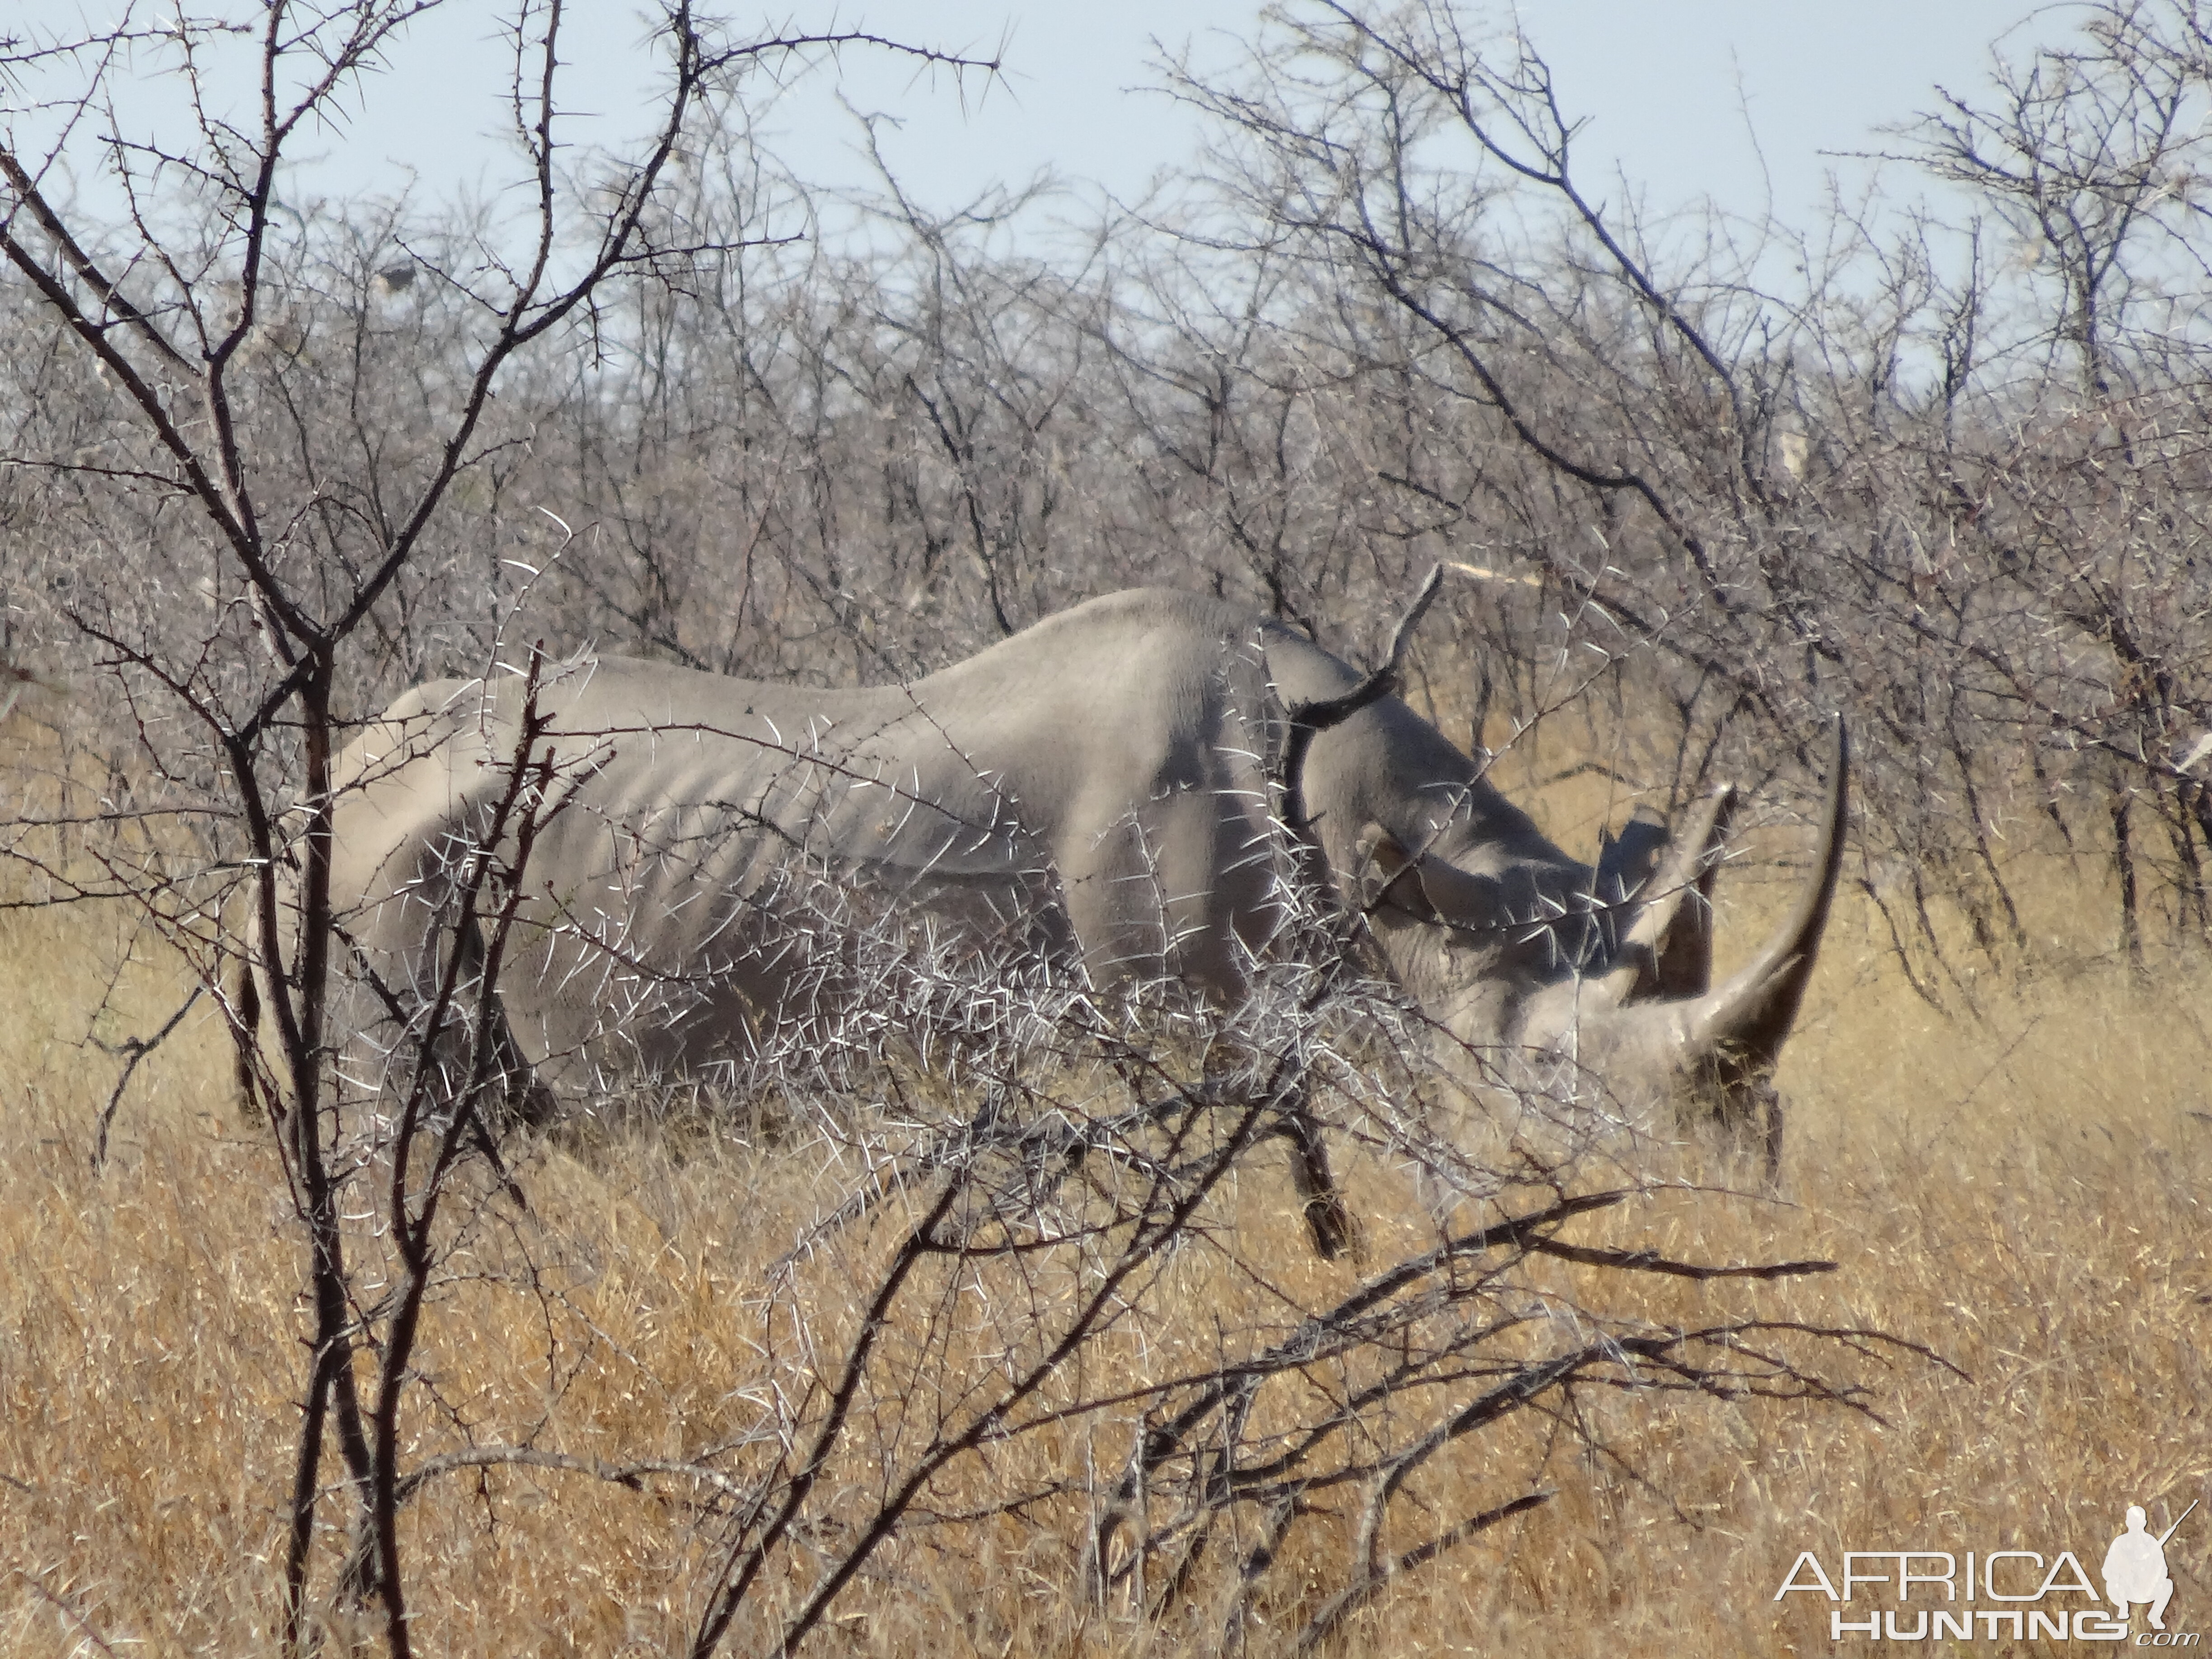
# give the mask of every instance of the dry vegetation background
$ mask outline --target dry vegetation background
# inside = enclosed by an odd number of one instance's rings
[[[554,10],[520,12],[514,209],[280,199],[286,146],[388,51],[403,72],[406,7],[243,7],[234,33],[151,28],[128,40],[8,38],[0,292],[0,1638],[12,1651],[705,1651],[745,1516],[793,1497],[726,1634],[769,1651],[836,1573],[813,1647],[908,1652],[1807,1650],[1826,1644],[1826,1602],[1770,1599],[1803,1549],[2073,1549],[2094,1563],[2128,1502],[2155,1528],[2212,1492],[2203,1192],[2212,1159],[2212,619],[2204,183],[2212,32],[2194,0],[2085,7],[2067,46],[2000,61],[1883,140],[1950,205],[1917,216],[1839,210],[1820,234],[1647,225],[1593,208],[1540,64],[1492,19],[1439,5],[1285,8],[1240,72],[1167,82],[1213,118],[1217,147],[1167,204],[1077,244],[1005,234],[1034,204],[827,204],[750,146],[757,79],[869,40],[763,41],[672,6],[658,143],[630,157],[563,152]],[[1840,709],[1863,757],[1845,901],[1781,1079],[1790,1144],[1778,1194],[1658,1125],[1520,1184],[1463,1149],[1422,1152],[1434,1103],[1387,1044],[1342,1079],[1338,1156],[1365,1239],[1357,1259],[1309,1249],[1273,1143],[1214,1149],[1221,1178],[1130,1273],[1117,1313],[1043,1367],[1042,1415],[900,1495],[945,1423],[977,1418],[1154,1213],[1124,1191],[1094,1248],[915,1264],[874,1332],[868,1299],[945,1167],[839,1114],[872,1089],[957,1128],[968,1080],[882,1061],[844,1107],[696,1110],[518,1135],[386,1200],[375,1109],[330,1088],[315,845],[330,752],[398,690],[586,639],[671,661],[819,684],[927,672],[1079,598],[1148,581],[1218,592],[1369,657],[1413,571],[1461,565],[1415,664],[1414,694],[1564,843],[1742,780],[1759,804],[1723,887],[1723,951],[1759,936]],[[1104,1561],[1085,1559],[1134,1444],[1217,1375],[1437,1239],[1439,1170],[1485,1180],[1481,1212],[1619,1189],[1425,1310],[1204,1419],[1224,1457],[1278,1453],[1332,1398],[1403,1367],[1340,1443],[1385,1447],[1505,1380],[1533,1392],[1421,1466],[1383,1513],[1377,1560],[1536,1492],[1549,1495],[1337,1608],[1374,1470],[1279,1500],[1216,1501],[1202,1443],[1162,1464]],[[234,51],[271,91],[267,119],[82,150],[135,56]],[[1768,1321],[1703,1372],[1614,1365],[1603,1342]],[[2174,1537],[2171,1625],[2212,1608],[2212,1522]],[[825,1486],[800,1490],[830,1379],[869,1354]],[[241,961],[283,969],[270,988],[301,1037],[243,1036]],[[1000,1057],[1032,1100],[1081,1117],[1080,1066]],[[1835,1263],[1772,1279],[1656,1277],[1589,1246],[1682,1264]],[[861,1222],[811,1233],[858,1183],[857,1159],[914,1182]],[[58,156],[130,187],[106,219],[76,214]],[[337,1444],[350,1392],[392,1405],[389,1444]],[[1499,1309],[1548,1311],[1465,1346],[1422,1346]],[[1537,1389],[1548,1341],[1593,1344],[1574,1374]],[[1262,1060],[1317,1039],[1285,1027],[1255,1039]]]
[[[2141,1498],[2162,1519],[2212,1486],[2205,1431],[2212,1277],[2203,1205],[2212,1156],[2203,964],[2137,980],[2111,959],[2109,930],[2082,928],[2081,872],[2045,854],[2014,871],[2052,967],[1980,982],[1976,1015],[1936,1013],[1912,992],[1869,905],[1843,914],[1784,1073],[1792,1143],[1779,1200],[1664,1188],[1576,1235],[1704,1261],[1836,1260],[1839,1273],[1757,1292],[1765,1315],[1897,1332],[1949,1363],[1894,1353],[1850,1367],[1883,1421],[1802,1404],[1629,1398],[1591,1402],[1621,1461],[1594,1461],[1565,1441],[1534,1455],[1553,1503],[1405,1579],[1348,1635],[1356,1650],[1596,1652],[1686,1643],[1729,1655],[1823,1650],[1826,1603],[1770,1600],[1798,1551],[1925,1544],[2100,1551],[2122,1504]],[[107,1007],[97,1039],[143,1031],[175,1005],[178,975],[158,959],[112,972],[132,932],[123,916],[16,913],[0,924],[10,1007],[0,1274],[9,1650],[264,1651],[281,1623],[280,1542],[301,1326],[284,1172],[264,1137],[238,1120],[221,1025],[203,1016],[149,1060],[104,1170],[88,1158],[116,1062],[85,1041],[84,1010]],[[532,1212],[503,1215],[456,1250],[424,1370],[438,1384],[420,1429],[428,1445],[523,1441],[586,1464],[640,1465],[747,1427],[750,1384],[764,1382],[761,1285],[787,1243],[841,1196],[800,1153],[697,1131],[532,1147],[519,1160]],[[655,1493],[535,1468],[435,1483],[406,1512],[422,1647],[457,1654],[663,1652],[681,1648],[698,1621],[708,1530]],[[1150,1626],[1080,1595],[1081,1497],[981,1525],[916,1528],[886,1554],[821,1640],[844,1651],[964,1654],[1213,1651],[1219,1633],[1203,1620]],[[1263,1165],[1222,1201],[1223,1216],[1294,1294],[1318,1296],[1419,1243],[1428,1224],[1403,1174],[1363,1160],[1344,1173],[1374,1236],[1361,1263],[1315,1261],[1277,1169]],[[1134,1381],[1263,1298],[1243,1273],[1216,1267],[1170,1274],[1153,1312],[1164,1349],[1114,1354]],[[1115,1462],[1130,1428],[1111,1416],[964,1471],[935,1502],[988,1507],[1010,1484]],[[1255,1612],[1262,1651],[1310,1617],[1338,1565],[1320,1547],[1313,1571],[1271,1583]],[[1422,1504],[1452,1516],[1496,1501],[1486,1465],[1531,1449],[1516,1440],[1423,1480]],[[870,1280],[883,1244],[856,1243],[813,1264],[804,1293],[830,1307]],[[2212,1550],[2185,1525],[2168,1550],[2180,1630],[2212,1591]],[[1658,1322],[1696,1321],[1747,1297],[1722,1286],[1639,1293],[1636,1310]],[[530,1294],[501,1279],[520,1255],[540,1276]]]

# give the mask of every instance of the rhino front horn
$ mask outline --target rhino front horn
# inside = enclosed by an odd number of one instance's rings
[[[1802,1002],[1827,921],[1842,865],[1848,797],[1849,746],[1846,727],[1839,716],[1836,722],[1815,867],[1790,915],[1756,956],[1719,989],[1705,996],[1690,1028],[1691,1048],[1714,1073],[1713,1081],[1725,1092],[1759,1085],[1772,1072]]]

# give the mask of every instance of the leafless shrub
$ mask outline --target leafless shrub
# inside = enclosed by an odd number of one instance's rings
[[[534,205],[520,223],[476,226],[464,257],[417,261],[416,288],[451,307],[447,352],[422,364],[369,299],[392,223],[319,239],[276,193],[285,150],[395,44],[416,8],[364,3],[299,21],[271,3],[247,27],[222,18],[28,46],[7,66],[61,83],[56,96],[18,112],[0,158],[7,194],[0,247],[52,325],[53,373],[77,379],[57,423],[32,410],[9,457],[48,485],[34,500],[87,533],[52,561],[42,645],[85,649],[112,672],[158,799],[143,811],[106,806],[89,879],[57,859],[41,867],[49,898],[124,897],[187,951],[234,1030],[242,1078],[283,1152],[306,1257],[302,1298],[313,1311],[284,1571],[284,1642],[301,1644],[326,1436],[334,1434],[356,1510],[343,1592],[379,1604],[390,1650],[410,1649],[395,1512],[410,1359],[428,1291],[450,1245],[441,1209],[463,1147],[489,1151],[490,1097],[511,1070],[491,990],[513,912],[480,910],[492,854],[469,860],[412,1079],[367,1146],[328,1086],[334,924],[330,892],[331,773],[348,682],[376,660],[362,648],[434,559],[436,518],[450,491],[495,480],[520,434],[501,431],[491,391],[507,367],[590,316],[593,295],[618,272],[659,274],[696,252],[659,239],[649,216],[665,173],[714,100],[716,86],[764,60],[876,40],[864,35],[725,41],[682,3],[664,15],[672,89],[642,157],[574,179],[556,164],[560,10],[525,9],[514,24],[514,140]],[[168,52],[196,91],[180,138],[144,140],[120,128],[108,76],[129,48]],[[102,125],[127,220],[101,240],[73,230],[54,194],[77,131]],[[527,720],[487,849],[511,826],[524,860],[546,794]],[[204,70],[243,40],[259,91],[258,122],[243,125],[215,101]],[[386,1273],[347,1233],[349,1193],[364,1182],[377,1194]],[[119,540],[163,579],[133,582],[103,567]],[[132,832],[161,817],[213,825],[210,837]],[[278,1048],[264,1059],[254,1031],[264,1000]],[[219,926],[226,908],[251,916],[244,942]],[[355,1370],[361,1352],[376,1356],[365,1399]],[[45,813],[28,841],[75,826]]]

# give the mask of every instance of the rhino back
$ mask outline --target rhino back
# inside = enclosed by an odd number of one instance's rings
[[[1250,855],[1265,834],[1265,667],[1249,616],[1188,595],[1117,594],[1058,617],[946,671],[905,686],[835,690],[743,681],[617,657],[582,660],[548,675],[538,695],[546,733],[533,752],[556,757],[556,806],[538,830],[502,989],[533,1059],[590,1042],[604,1022],[653,1028],[677,1059],[742,1039],[742,1022],[821,981],[804,909],[833,906],[861,889],[1032,954],[1084,954],[1096,971],[1183,973],[1210,989],[1235,990],[1237,950],[1264,937],[1267,876]],[[403,891],[434,901],[452,866],[442,854],[480,835],[511,770],[522,719],[520,682],[441,682],[409,693],[348,752],[348,779],[360,787],[341,808],[350,890],[383,921],[375,935],[387,953],[425,955],[433,905],[384,903]]]

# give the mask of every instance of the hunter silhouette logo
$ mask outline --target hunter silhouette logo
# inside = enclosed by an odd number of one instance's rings
[[[2147,1531],[2147,1512],[2141,1505],[2130,1505],[2125,1511],[2126,1530],[2112,1540],[2103,1562],[2103,1579],[2118,1620],[2124,1622],[2131,1618],[2133,1604],[2144,1603],[2149,1606],[2148,1623],[2153,1631],[2164,1631],[2163,1615],[2174,1589],[2166,1567],[2163,1547],[2197,1505],[2194,1501],[2164,1534],[2154,1537]]]

